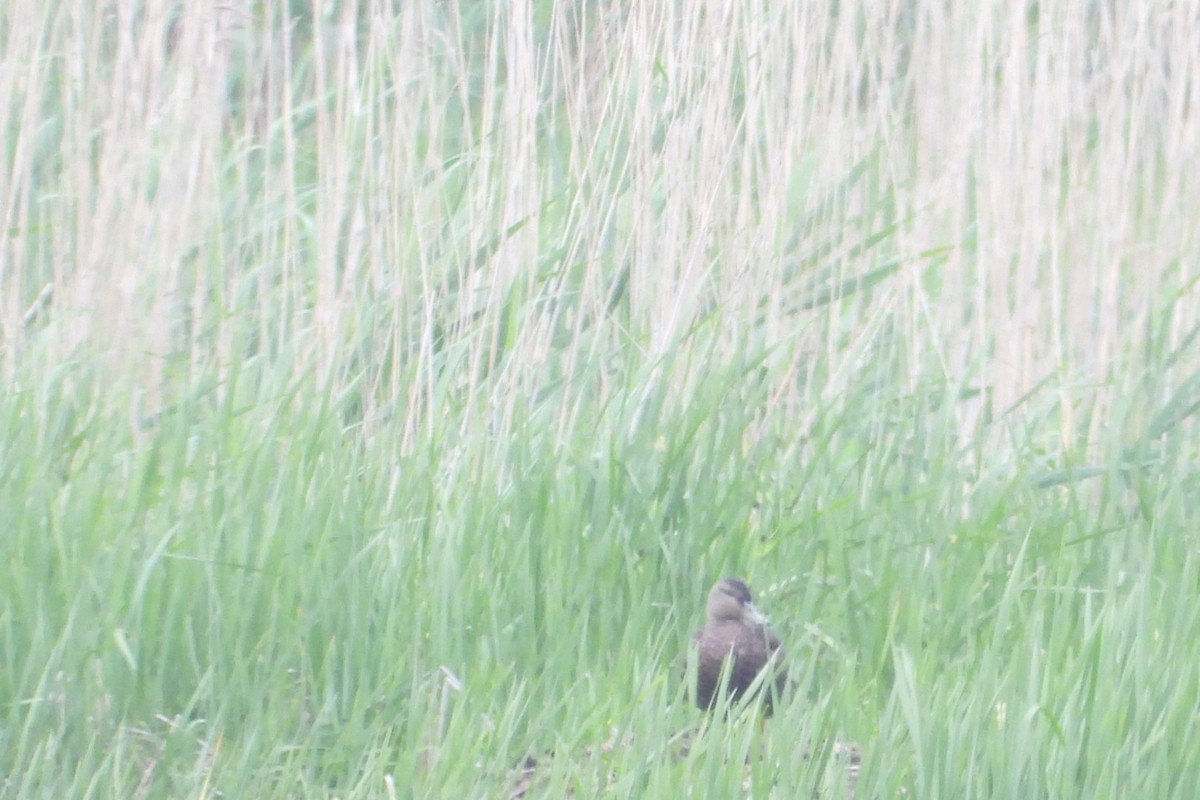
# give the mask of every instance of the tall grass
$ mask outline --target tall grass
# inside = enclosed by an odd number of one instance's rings
[[[850,779],[830,743],[853,738],[863,752],[858,797],[1191,797],[1200,774],[1194,587],[1200,553],[1189,530],[1197,497],[1198,280],[1200,11],[1186,3],[736,3],[362,2],[228,4],[11,0],[0,7],[0,372],[0,502],[9,569],[0,608],[0,795],[16,797],[228,797],[793,796],[841,793]],[[709,582],[731,572],[749,578],[789,646],[798,696],[764,728],[744,717],[696,733],[680,682],[682,655]]]

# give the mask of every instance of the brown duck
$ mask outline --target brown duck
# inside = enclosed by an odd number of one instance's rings
[[[721,695],[719,684],[723,675],[726,679],[726,694],[731,701],[735,702],[746,696],[758,675],[765,669],[773,670],[774,675],[766,675],[760,685],[768,690],[763,700],[764,709],[769,715],[774,700],[779,698],[787,682],[787,677],[782,665],[784,652],[777,637],[767,630],[765,618],[754,608],[749,587],[740,579],[728,577],[718,581],[709,594],[707,604],[707,624],[692,636],[692,646],[697,650],[697,671],[696,704],[703,710],[711,710]]]

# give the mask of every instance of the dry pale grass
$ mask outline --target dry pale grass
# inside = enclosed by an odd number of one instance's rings
[[[574,425],[578,398],[607,394],[621,379],[603,367],[615,349],[631,349],[688,393],[713,361],[772,346],[772,402],[798,419],[830,399],[876,347],[899,348],[915,383],[935,373],[984,392],[958,412],[966,436],[1036,391],[1056,396],[1064,441],[1091,440],[1108,418],[1116,392],[1154,357],[1166,357],[1181,379],[1197,370],[1193,354],[1173,352],[1195,328],[1199,151],[1200,6],[1147,0],[1053,4],[889,2],[565,3],[323,2],[291,19],[285,4],[9,0],[0,9],[0,96],[6,144],[0,170],[0,359],[9,373],[27,357],[54,362],[103,352],[114,375],[134,375],[148,412],[175,402],[199,373],[221,377],[245,356],[286,357],[339,392],[352,384],[362,392],[364,423],[387,419],[418,437],[453,401],[493,426],[512,420],[546,387],[568,386],[557,425]]]

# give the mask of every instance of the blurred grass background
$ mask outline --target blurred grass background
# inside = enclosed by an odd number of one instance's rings
[[[848,738],[862,747],[858,797],[1193,797],[1200,775],[1196,509],[1200,218],[1200,9],[1190,3],[674,2],[245,2],[10,0],[0,7],[0,215],[0,498],[8,569],[0,599],[0,797],[184,797],[837,796],[848,779],[827,743]],[[698,723],[679,686],[681,656],[712,580],[743,575],[787,643],[801,691],[767,726],[733,720],[680,748],[679,735]]]

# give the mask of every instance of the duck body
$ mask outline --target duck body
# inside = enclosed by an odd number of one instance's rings
[[[767,629],[765,620],[754,608],[748,586],[738,578],[722,578],[711,590],[708,600],[706,625],[694,633],[691,641],[697,657],[696,705],[703,710],[713,709],[721,695],[721,680],[725,680],[725,693],[731,702],[739,701],[748,695],[760,673],[771,669],[775,674],[765,676],[761,684],[767,691],[763,701],[765,710],[769,715],[774,700],[778,699],[788,681],[783,665],[784,651],[778,638]]]

